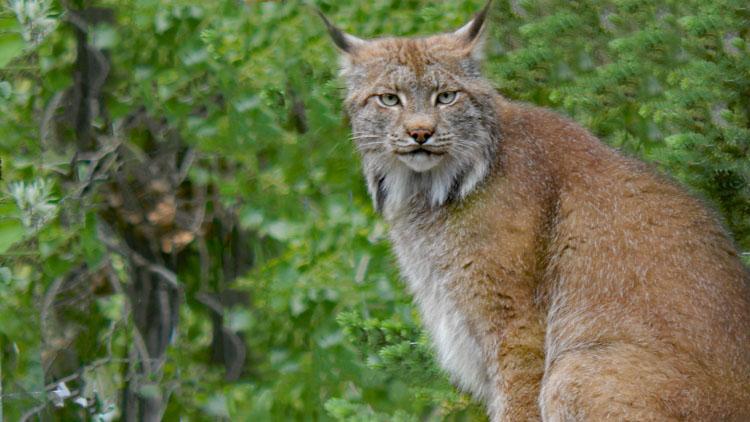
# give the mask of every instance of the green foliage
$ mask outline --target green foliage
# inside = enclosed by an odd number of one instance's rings
[[[439,374],[434,371],[435,365],[425,337],[421,336],[418,328],[393,319],[385,320],[371,319],[363,320],[359,313],[353,312],[339,313],[338,322],[342,326],[349,341],[358,348],[370,367],[386,375],[400,377],[418,386],[439,380]]]
[[[694,189],[720,211],[742,248],[750,249],[750,137],[748,116],[750,92],[750,56],[748,52],[748,11],[746,3],[741,1],[713,2],[629,0],[625,1],[529,2],[501,2],[499,34],[494,37],[495,49],[506,52],[490,62],[488,67],[501,88],[508,96],[560,109],[582,123],[609,143],[655,163]]]
[[[0,153],[3,162],[0,204],[0,336],[1,416],[13,421],[30,412],[54,414],[63,420],[121,417],[121,395],[129,382],[139,382],[138,396],[163,399],[165,420],[482,420],[484,410],[453,388],[435,363],[430,343],[402,286],[385,238],[386,227],[372,211],[342,112],[336,53],[314,11],[300,2],[149,0],[92,2],[114,16],[91,25],[84,39],[110,63],[100,99],[104,113],[93,113],[90,125],[105,153],[98,162],[80,150],[73,111],[78,56],[74,12],[89,3],[27,0],[10,2],[0,13]],[[750,24],[746,2],[616,0],[598,1],[495,1],[486,72],[505,96],[558,109],[585,125],[608,143],[654,163],[683,182],[717,208],[743,250],[750,250]],[[187,185],[207,188],[206,213],[227,210],[238,226],[220,236],[188,241],[174,273],[182,288],[179,322],[158,376],[139,380],[130,371],[137,334],[132,301],[124,291],[134,287],[131,258],[103,243],[104,211],[113,198],[102,188],[119,169],[103,174],[116,142],[126,142],[138,159],[156,156],[174,134],[197,154],[186,174]],[[363,36],[428,34],[460,26],[483,2],[378,1],[343,3],[320,0],[314,3],[348,32]],[[212,317],[200,294],[227,288],[250,294],[249,304],[223,307],[221,325],[241,339],[248,353],[239,378],[227,381],[225,368],[212,358]],[[142,113],[166,128],[156,135],[132,123]],[[247,248],[247,262],[231,263],[226,251]],[[64,398],[58,380],[65,379],[74,396]],[[227,275],[226,268],[238,264],[239,277]],[[58,398],[63,407],[46,406]]]

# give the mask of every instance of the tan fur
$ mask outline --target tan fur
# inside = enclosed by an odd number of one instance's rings
[[[502,167],[468,203],[451,206],[435,229],[448,225],[456,259],[456,267],[463,258],[473,260],[461,289],[466,312],[476,314],[477,325],[488,325],[487,333],[503,339],[496,352],[502,369],[497,378],[532,383],[538,387],[522,390],[508,381],[504,394],[535,407],[540,375],[545,373],[539,400],[544,420],[750,420],[750,378],[748,277],[730,240],[713,215],[681,189],[634,160],[624,158],[574,124],[546,111],[499,101],[499,120],[503,122]],[[502,420],[524,420],[537,412],[531,408],[514,409],[511,404]]]
[[[363,41],[357,51],[348,53],[344,77],[349,79],[348,108],[355,126],[364,109],[402,119],[392,110],[368,109],[369,87],[382,77],[377,62],[393,62],[421,84],[444,77],[430,69],[437,63],[464,79],[464,89],[492,111],[475,122],[485,127],[492,145],[489,171],[465,195],[430,203],[428,193],[412,192],[403,206],[386,209],[394,248],[409,286],[438,347],[438,357],[457,383],[486,402],[493,421],[550,421],[750,421],[750,277],[726,231],[706,207],[666,177],[604,145],[580,126],[547,110],[510,102],[487,90],[483,80],[475,80],[458,66],[476,47],[449,34],[430,38]],[[388,148],[371,157],[362,147],[366,175],[387,169],[417,178],[388,160]],[[374,197],[385,192],[369,182]],[[444,117],[436,112],[437,127]]]

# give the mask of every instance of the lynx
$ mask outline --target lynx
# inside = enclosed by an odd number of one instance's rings
[[[678,421],[750,421],[750,276],[728,234],[712,211],[668,178],[609,147],[575,123],[548,110],[506,100],[480,73],[489,4],[469,23],[454,32],[418,38],[384,38],[365,40],[343,32],[322,17],[341,55],[341,76],[347,86],[345,104],[373,204],[389,224],[390,238],[401,269],[436,347],[438,359],[457,385],[485,403],[493,421]]]

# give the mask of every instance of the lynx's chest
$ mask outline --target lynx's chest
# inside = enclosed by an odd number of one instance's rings
[[[472,333],[467,312],[459,308],[456,298],[461,292],[460,268],[453,268],[445,263],[456,259],[445,249],[446,241],[443,235],[430,235],[412,236],[394,228],[391,233],[393,243],[403,275],[420,311],[423,323],[427,327],[436,348],[439,363],[451,376],[454,382],[463,389],[472,393],[481,400],[487,400],[491,390],[480,342]]]

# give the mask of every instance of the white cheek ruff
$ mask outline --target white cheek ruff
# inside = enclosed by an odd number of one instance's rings
[[[472,161],[458,159],[449,153],[441,155],[390,155],[376,154],[363,156],[364,171],[368,181],[368,187],[376,209],[388,219],[411,207],[440,207],[450,200],[461,200],[471,193],[490,171],[490,158],[485,156],[472,157]]]

